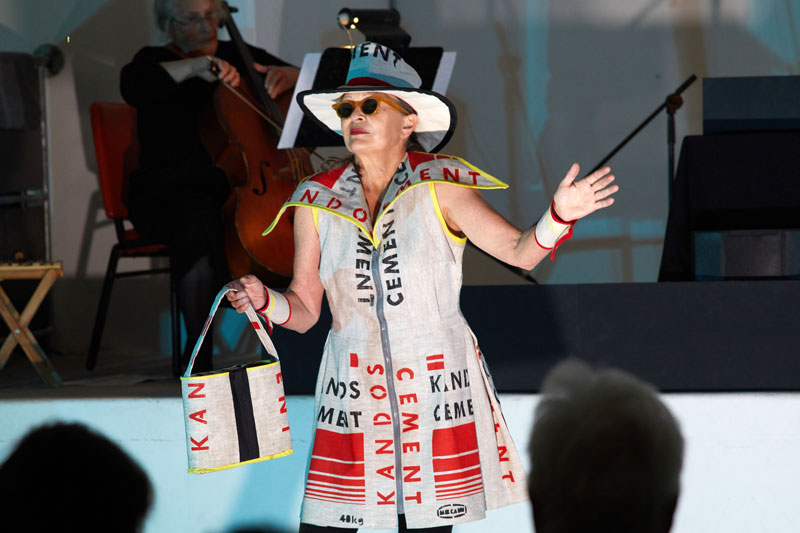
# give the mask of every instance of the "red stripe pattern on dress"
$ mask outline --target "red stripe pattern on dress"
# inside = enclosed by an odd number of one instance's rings
[[[434,354],[436,355],[427,356],[426,358],[428,371],[440,370],[444,370],[444,358],[443,354]]]
[[[437,501],[449,500],[482,493],[483,487],[475,424],[470,423],[443,429],[434,429],[432,442],[435,491]]]
[[[365,505],[365,474],[363,433],[342,434],[317,428],[305,491],[306,498],[332,502]]]

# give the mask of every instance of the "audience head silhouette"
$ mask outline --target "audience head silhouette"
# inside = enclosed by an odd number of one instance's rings
[[[92,431],[82,424],[72,423],[57,423],[38,427],[27,434],[0,468],[0,501],[3,505],[3,527],[13,524],[8,531],[110,531],[127,533],[139,531],[152,500],[152,488],[147,475],[120,447],[107,438]]]
[[[545,379],[536,413],[530,445],[531,469],[529,487],[537,533],[613,532],[618,533],[664,533],[670,530],[678,497],[683,453],[683,440],[677,422],[651,386],[622,371],[614,370],[594,371],[578,361],[569,361],[556,366]]]

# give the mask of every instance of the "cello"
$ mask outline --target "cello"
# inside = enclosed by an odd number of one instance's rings
[[[214,163],[224,171],[228,177],[232,192],[223,207],[223,218],[225,222],[225,251],[230,273],[236,278],[249,274],[256,274],[267,284],[277,287],[286,287],[292,274],[294,249],[292,216],[284,217],[273,232],[264,238],[260,235],[277,214],[283,203],[289,199],[300,179],[314,173],[307,149],[277,150],[285,114],[291,101],[291,91],[286,91],[275,100],[270,97],[255,67],[253,58],[231,16],[235,9],[222,1],[224,24],[245,66],[240,75],[242,82],[237,89],[221,82],[214,94],[213,109],[203,115],[198,125],[203,142]]]

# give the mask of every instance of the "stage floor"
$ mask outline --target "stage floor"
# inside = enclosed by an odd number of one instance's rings
[[[0,370],[0,399],[42,399],[147,397],[151,398],[180,397],[180,381],[171,374],[171,355],[117,348],[100,352],[95,370],[89,371],[85,369],[86,353],[73,353],[67,354],[55,353],[47,354],[62,379],[61,387],[52,388],[44,382],[21,351],[15,350],[4,369]],[[216,354],[213,361],[219,369],[249,360],[246,354]],[[254,360],[258,358],[255,354],[250,356]]]

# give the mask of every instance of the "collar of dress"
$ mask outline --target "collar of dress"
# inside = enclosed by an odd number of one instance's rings
[[[326,211],[352,222],[368,237],[376,248],[380,245],[381,236],[373,230],[379,226],[380,219],[404,193],[416,186],[434,183],[445,183],[480,189],[503,189],[509,186],[458,157],[420,152],[409,152],[396,171],[383,196],[383,202],[374,224],[370,219],[369,212],[359,177],[351,163],[335,169],[318,173],[305,179],[300,183],[290,199],[284,204],[270,225],[261,235],[268,235],[272,230],[288,207],[311,207]]]

